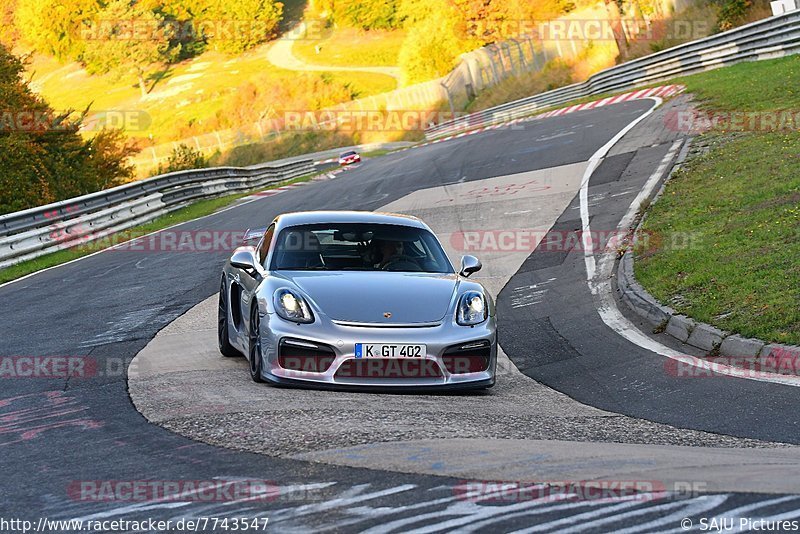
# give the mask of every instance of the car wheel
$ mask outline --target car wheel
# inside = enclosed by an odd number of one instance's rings
[[[260,330],[260,318],[257,305],[252,307],[249,337],[249,365],[250,375],[253,380],[258,383],[265,382],[261,374],[263,365],[261,339]]]
[[[219,293],[218,320],[218,345],[220,353],[226,357],[244,356],[236,348],[232,346],[229,340],[228,309],[228,299],[226,279],[223,277]]]

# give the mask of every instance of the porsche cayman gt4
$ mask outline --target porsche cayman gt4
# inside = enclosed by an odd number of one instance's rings
[[[457,272],[431,229],[419,219],[410,216],[368,212],[319,211],[279,215],[264,231],[247,232],[244,246],[237,248],[223,269],[219,298],[218,334],[220,351],[226,356],[246,356],[252,380],[280,385],[344,388],[482,389],[494,386],[497,355],[495,303],[480,284],[467,278],[482,267],[475,257],[465,255]]]

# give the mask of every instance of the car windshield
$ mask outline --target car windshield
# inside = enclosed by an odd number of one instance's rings
[[[441,273],[453,273],[453,268],[435,236],[427,229],[391,224],[370,224],[336,223],[293,226],[282,230],[275,243],[270,270],[379,271],[391,271]]]
[[[354,151],[349,151],[351,152],[346,152],[341,154],[341,157],[347,157],[351,156],[356,155],[356,152]]]

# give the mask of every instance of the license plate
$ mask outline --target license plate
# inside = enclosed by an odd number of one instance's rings
[[[426,354],[426,345],[422,344],[379,344],[357,343],[355,346],[355,358],[424,358]]]

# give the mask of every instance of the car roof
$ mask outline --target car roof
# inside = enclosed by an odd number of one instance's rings
[[[288,213],[280,215],[275,218],[276,230],[299,225],[337,223],[356,223],[389,224],[420,228],[430,230],[426,224],[416,217],[402,214],[364,211],[306,211]]]

